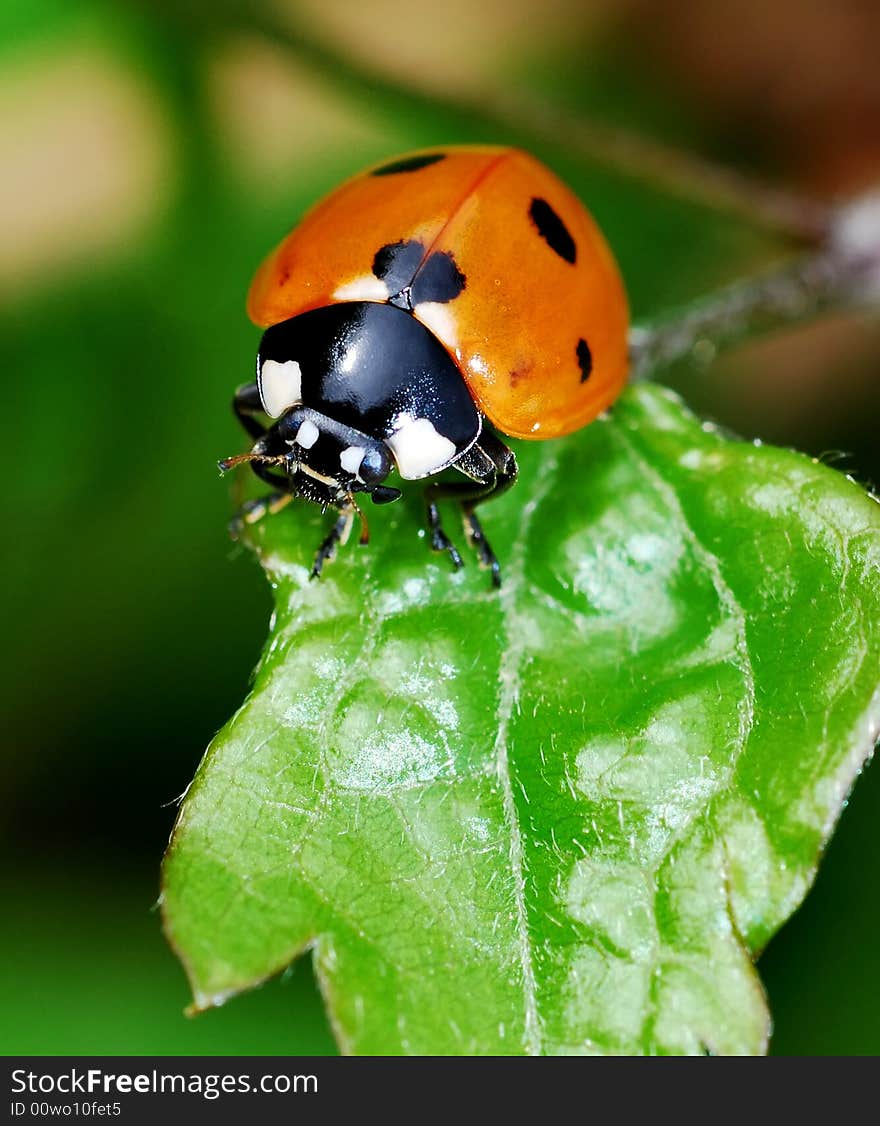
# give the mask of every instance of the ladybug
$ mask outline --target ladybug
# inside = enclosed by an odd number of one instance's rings
[[[253,522],[298,496],[339,512],[336,523],[317,551],[311,575],[316,576],[350,532],[360,493],[379,505],[399,499],[402,491],[386,482],[394,470],[402,480],[424,480],[452,468],[466,480],[429,482],[424,491],[431,547],[461,567],[462,557],[442,527],[437,501],[458,501],[468,537],[497,587],[501,570],[474,510],[509,488],[517,478],[516,458],[501,438],[546,439],[571,433],[600,415],[619,395],[627,374],[628,303],[616,263],[597,225],[573,193],[548,169],[523,151],[511,147],[463,146],[415,152],[381,164],[351,179],[318,203],[260,266],[249,290],[247,313],[265,331],[259,345],[255,382],[238,389],[233,410],[255,443],[249,453],[220,462],[222,470],[244,462],[276,491],[242,510],[242,520]]]

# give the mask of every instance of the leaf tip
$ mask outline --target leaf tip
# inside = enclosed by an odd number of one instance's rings
[[[193,988],[193,1000],[184,1010],[184,1015],[188,1018],[193,1018],[210,1009],[220,1007],[241,991],[234,989],[223,990],[212,994],[203,992],[197,988]]]

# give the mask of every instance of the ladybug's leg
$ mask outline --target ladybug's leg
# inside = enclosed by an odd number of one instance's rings
[[[269,467],[258,460],[254,460],[249,463],[252,470],[261,480],[275,487],[275,491],[264,497],[250,500],[241,505],[230,525],[230,532],[234,538],[238,538],[244,526],[257,523],[267,515],[273,515],[284,508],[296,494],[291,490],[289,478],[271,471]]]
[[[436,501],[442,499],[455,499],[461,505],[466,532],[471,543],[477,552],[481,565],[491,570],[493,586],[500,586],[500,564],[485,535],[474,510],[477,505],[506,491],[515,481],[518,471],[514,453],[496,437],[484,429],[478,442],[457,461],[454,467],[472,480],[468,482],[433,484],[426,489],[428,520],[432,535],[432,549],[449,551],[457,570],[462,564],[460,555],[445,535],[440,524]]]
[[[340,502],[338,490],[305,474],[284,477],[274,471],[266,464],[257,460],[251,462],[251,468],[258,477],[270,484],[284,487],[284,491],[277,491],[264,498],[245,505],[237,518],[247,523],[254,523],[265,515],[279,511],[297,495],[324,508],[338,507],[339,515],[329,534],[322,540],[313,562],[310,577],[317,578],[321,573],[324,563],[334,558],[338,545],[347,543],[356,509],[351,498]],[[361,542],[366,542],[366,529]]]
[[[251,500],[242,505],[229,528],[234,538],[238,538],[245,525],[253,525],[268,515],[273,515],[281,510],[295,498],[299,496],[325,507],[335,503],[335,496],[308,479],[283,477],[257,461],[252,461],[251,467],[257,476],[268,483],[284,487],[283,491],[278,489],[264,497]],[[339,506],[339,515],[329,534],[323,539],[316,553],[309,577],[316,578],[321,574],[324,563],[334,558],[338,545],[347,543],[357,507],[350,500]],[[360,543],[366,543],[368,538],[365,521]]]
[[[260,458],[260,453],[238,455],[220,462],[219,466],[224,472],[238,464],[247,462],[257,477],[275,487],[275,491],[264,497],[249,500],[239,506],[233,519],[229,525],[230,534],[237,539],[245,526],[257,523],[267,515],[276,513],[282,509],[292,500],[295,493],[291,488],[289,477],[271,471],[269,466],[278,464],[280,459],[274,458],[268,464]]]
[[[283,509],[293,498],[295,494],[288,492],[275,492],[264,497],[250,500],[244,503],[238,511],[230,526],[230,532],[234,538],[238,538],[244,525],[251,525],[255,524],[268,515],[273,515]]]
[[[455,570],[459,570],[463,565],[463,560],[458,550],[446,534],[442,527],[438,506],[433,497],[439,498],[449,495],[447,489],[458,489],[458,485],[446,486],[437,484],[429,486],[425,491],[427,519],[431,537],[431,549],[436,552],[448,552]]]
[[[500,587],[500,564],[483,531],[482,526],[474,510],[476,506],[507,491],[515,482],[518,470],[514,453],[494,435],[484,429],[479,441],[458,464],[457,468],[485,487],[478,495],[460,499],[466,532],[471,543],[477,552],[481,565],[491,570],[493,586]]]
[[[251,416],[263,412],[263,408],[256,382],[243,385],[237,389],[232,404],[233,410],[237,418],[245,430],[254,438],[259,439],[266,433],[266,429],[259,420]]]
[[[347,542],[351,529],[355,511],[354,504],[347,504],[340,508],[340,513],[333,527],[330,532],[321,543],[315,557],[310,575],[312,579],[320,576],[324,563],[333,559],[338,545],[343,545]]]

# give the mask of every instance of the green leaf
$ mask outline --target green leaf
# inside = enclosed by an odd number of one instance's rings
[[[851,481],[796,453],[729,440],[688,413],[673,395],[654,386],[630,390],[611,415],[563,442],[521,443],[522,482],[485,512],[484,523],[505,566],[500,594],[473,564],[457,575],[423,543],[417,503],[377,512],[369,548],[346,547],[319,583],[307,582],[307,568],[326,519],[291,509],[254,529],[255,546],[276,591],[276,614],[250,697],[210,747],[186,798],[166,860],[164,906],[167,931],[189,974],[199,1009],[268,978],[310,946],[340,1046],[356,1053],[753,1053],[765,1050],[770,1022],[753,958],[802,900],[855,775],[871,751],[880,721],[880,507]]]

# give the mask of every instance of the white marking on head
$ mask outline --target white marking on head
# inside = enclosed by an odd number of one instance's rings
[[[302,374],[300,366],[296,360],[289,360],[282,363],[270,359],[264,361],[261,367],[258,381],[260,397],[266,414],[274,418],[279,417],[288,408],[301,403],[301,392]]]
[[[350,446],[341,452],[340,457],[340,462],[342,469],[351,474],[359,477],[359,471],[366,451],[365,447],[357,446]]]
[[[427,326],[447,347],[455,349],[458,345],[458,340],[456,320],[453,311],[448,303],[432,302],[421,302],[414,307],[414,313],[418,320]]]
[[[335,300],[342,301],[372,301],[379,302],[387,300],[390,295],[387,285],[384,281],[370,274],[355,279],[337,288],[332,295]]]
[[[410,412],[403,412],[394,419],[393,432],[386,440],[394,455],[399,473],[405,479],[415,480],[439,471],[450,463],[458,452],[452,441],[438,433],[431,421],[426,418],[415,418]]]
[[[311,421],[307,419],[301,424],[294,441],[297,445],[304,449],[308,449],[312,448],[318,439],[320,434],[319,428]]]

